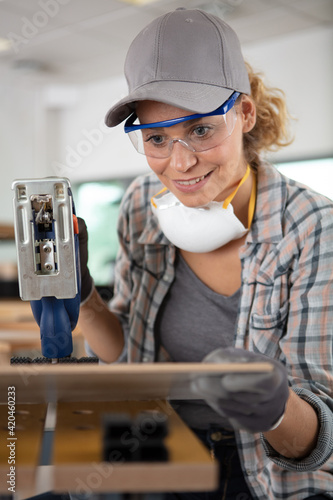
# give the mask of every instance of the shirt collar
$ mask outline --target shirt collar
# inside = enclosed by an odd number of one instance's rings
[[[265,242],[276,243],[280,242],[283,237],[283,230],[281,220],[286,202],[287,193],[286,184],[281,173],[275,167],[268,163],[261,163],[257,170],[257,192],[255,213],[252,225],[246,241],[248,243],[260,243]]]
[[[138,239],[139,244],[150,244],[167,245],[171,243],[169,241],[159,227],[157,219],[153,214],[151,208],[147,213],[146,222],[143,230],[141,234]]]

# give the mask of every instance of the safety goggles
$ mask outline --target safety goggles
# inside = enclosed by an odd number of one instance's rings
[[[232,134],[236,123],[237,117],[236,111],[234,105],[240,93],[234,92],[230,98],[221,106],[214,111],[206,114],[194,114],[187,116],[164,121],[146,124],[135,124],[137,117],[135,112],[128,118],[123,129],[129,136],[133,145],[138,152],[149,157],[158,158],[167,158],[171,155],[174,143],[178,142],[192,152],[202,152],[218,146],[228,137]],[[175,138],[172,134],[171,127],[184,122],[184,136]]]

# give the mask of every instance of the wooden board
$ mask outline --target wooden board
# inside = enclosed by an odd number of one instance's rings
[[[268,372],[273,369],[271,364],[267,363],[212,364],[194,363],[153,363],[131,364],[100,365],[79,364],[71,365],[58,364],[54,365],[13,365],[0,367],[0,403],[5,403],[7,399],[7,389],[9,385],[16,387],[16,398],[19,403],[30,402],[34,403],[64,401],[111,401],[134,400],[171,399],[194,399],[198,398],[191,390],[191,384],[194,378],[200,375],[216,376],[226,373],[239,373]]]
[[[13,225],[3,224],[4,223],[0,224],[0,240],[13,240],[14,242],[15,236],[14,227]]]
[[[15,489],[24,489],[28,490],[34,487],[35,478],[37,467],[39,463],[40,453],[46,410],[46,404],[34,404],[28,405],[20,404],[16,404],[15,419],[15,427],[14,436],[9,436],[8,425],[8,404],[0,404],[0,431],[1,435],[0,446],[0,493],[5,493],[9,494],[7,480],[11,464],[7,462],[15,459],[15,464],[12,465],[15,469]]]
[[[53,465],[54,490],[59,492],[70,491],[74,493],[101,492],[135,492],[192,491],[202,491],[216,489],[218,478],[217,465],[205,447],[183,422],[167,402],[160,401],[140,402],[122,402],[68,403],[59,403],[57,410],[57,421],[55,433]],[[119,450],[113,463],[102,461],[102,415],[110,413],[127,413],[133,417],[142,411],[149,411],[152,421],[161,417],[161,411],[168,422],[169,434],[165,440],[165,444],[169,452],[169,460],[165,462],[125,462]],[[140,434],[127,441],[130,451],[139,446]]]
[[[0,303],[0,325],[1,329],[5,325],[10,327],[13,324],[27,324],[32,325],[39,330],[39,328],[34,319],[30,304],[30,302],[24,302],[18,298],[16,299],[2,299]]]

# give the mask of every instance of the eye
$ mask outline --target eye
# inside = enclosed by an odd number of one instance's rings
[[[199,137],[203,137],[208,132],[209,128],[209,127],[201,125],[195,128],[192,133]]]
[[[163,135],[158,135],[154,134],[156,135],[151,135],[146,137],[145,140],[145,142],[155,146],[162,146],[166,143],[165,138]]]
[[[193,128],[190,133],[190,140],[197,141],[205,140],[211,138],[214,133],[215,129],[216,128],[212,125],[205,125],[201,124],[194,127]]]

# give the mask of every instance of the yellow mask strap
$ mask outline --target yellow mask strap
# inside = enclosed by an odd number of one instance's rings
[[[153,196],[152,195],[150,202],[151,200],[151,204],[155,207],[153,208],[157,208],[157,206],[154,200],[155,197],[162,193],[166,191],[168,189],[165,187],[163,188],[157,193]]]
[[[253,174],[253,178],[252,189],[249,203],[248,212],[248,229],[250,229],[252,222],[255,210],[256,198],[256,176],[254,172]]]
[[[247,169],[245,174],[238,185],[232,193],[224,200],[223,205],[222,205],[224,209],[226,209],[233,199],[237,193],[239,189],[242,185],[247,179],[250,173],[250,169],[249,165],[247,165]]]
[[[252,189],[249,203],[248,214],[248,230],[250,227],[253,219],[255,207],[256,197],[256,178],[254,174],[253,177]],[[233,199],[237,193],[242,184],[245,182],[249,175],[251,171],[250,167],[251,166],[247,165],[247,169],[245,174],[244,176],[238,185],[235,189],[224,201],[222,206],[225,210],[226,209]]]

